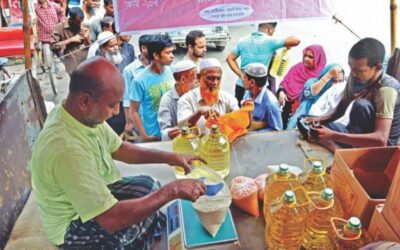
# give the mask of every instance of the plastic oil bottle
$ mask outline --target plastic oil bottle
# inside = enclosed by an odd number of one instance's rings
[[[305,209],[299,208],[295,205],[297,205],[295,193],[291,190],[284,192],[284,194],[278,208],[275,212],[271,213],[271,221],[269,225],[267,223],[266,227],[265,236],[268,249],[299,249],[301,245],[301,242],[305,227],[306,219],[306,213]]]
[[[358,249],[363,246],[369,243],[368,237],[365,235],[363,233],[360,219],[356,217],[352,217],[347,220],[342,219],[338,218],[331,218],[331,226],[333,231],[330,235],[332,247],[330,248],[343,250],[352,249]]]
[[[201,141],[201,145],[200,156],[207,161],[207,166],[215,171],[223,178],[224,178],[229,174],[230,170],[230,145],[229,141],[226,136],[221,133],[218,125],[213,124],[208,135],[204,136]]]
[[[281,198],[286,190],[292,190],[302,185],[301,184],[299,177],[294,174],[289,172],[289,166],[286,164],[280,164],[277,172],[272,175],[268,176],[266,179],[264,197],[264,205],[263,207],[264,217],[267,225],[269,223],[270,213],[273,213],[277,208],[281,202]]]
[[[329,233],[332,231],[331,220],[332,217],[338,216],[335,212],[334,206],[335,202],[333,190],[330,188],[325,188],[318,196],[315,200],[311,199],[312,210],[310,212],[307,219],[305,233],[302,240],[302,247],[305,249],[330,249],[331,246],[330,242]]]
[[[275,77],[282,77],[286,74],[288,67],[289,63],[289,59],[287,53],[287,48],[283,48],[280,54],[277,54],[275,57],[270,70],[270,74]]]
[[[172,146],[173,152],[187,154],[200,155],[200,143],[197,136],[192,135],[189,127],[185,126],[181,128],[181,134],[174,138],[172,142]],[[185,173],[183,168],[179,166],[175,166],[175,172],[176,178],[181,178],[185,177]]]
[[[314,161],[313,160],[311,169],[304,175],[304,179],[303,186],[307,191],[312,191],[321,192],[324,188],[328,187],[332,187],[332,182],[328,175],[326,174],[325,169],[321,161]]]

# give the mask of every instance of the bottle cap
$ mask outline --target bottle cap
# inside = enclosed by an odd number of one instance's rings
[[[332,200],[334,197],[334,193],[332,189],[330,188],[324,188],[322,192],[321,191],[321,195],[322,199],[327,200]]]
[[[284,174],[288,173],[289,167],[287,164],[280,164],[279,167],[278,173],[283,174]]]
[[[284,201],[288,203],[292,203],[295,202],[296,199],[295,196],[294,192],[292,190],[288,190],[286,191],[285,192],[283,198]]]
[[[181,129],[181,134],[186,135],[190,133],[190,131],[189,127],[185,126],[184,125]]]
[[[323,166],[321,161],[313,161],[312,170],[315,173],[322,173],[323,170]]]
[[[351,219],[350,217],[347,224],[347,228],[348,228],[350,232],[354,233],[358,233],[361,229],[361,222],[359,218],[355,217],[351,217]]]
[[[219,126],[217,124],[213,124],[212,126],[211,124],[211,132],[215,133],[218,132],[219,132]]]

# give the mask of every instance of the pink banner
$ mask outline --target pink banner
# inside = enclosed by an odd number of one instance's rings
[[[231,23],[236,24],[271,20],[300,18],[331,16],[331,0],[114,0],[114,9],[116,12],[116,22],[118,31],[127,33],[154,30],[167,30],[179,27],[206,26]]]

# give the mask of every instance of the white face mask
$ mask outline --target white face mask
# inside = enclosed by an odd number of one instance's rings
[[[123,59],[123,58],[120,52],[118,51],[115,53],[106,52],[105,55],[106,59],[112,62],[113,64],[117,65],[121,63],[122,63]]]

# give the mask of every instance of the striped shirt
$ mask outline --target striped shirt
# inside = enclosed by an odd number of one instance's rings
[[[59,23],[64,20],[65,16],[64,15],[64,10],[58,4],[48,1],[48,6],[44,7],[39,4],[35,4],[35,12],[37,16],[38,37],[39,41],[44,42],[50,43],[51,37],[55,26]]]

